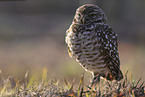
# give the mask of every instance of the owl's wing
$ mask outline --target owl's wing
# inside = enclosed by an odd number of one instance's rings
[[[101,54],[102,55],[107,66],[110,70],[110,71],[112,74],[112,76],[114,76],[116,80],[121,80],[123,77],[122,72],[120,70],[120,63],[118,50],[117,35],[107,24],[103,24],[102,26],[100,23],[99,27],[96,27],[95,30],[97,32],[98,42],[99,43],[99,47]]]

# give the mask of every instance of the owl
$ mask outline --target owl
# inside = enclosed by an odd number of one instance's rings
[[[102,10],[102,9],[95,5],[91,4],[85,4],[77,9],[72,23],[66,33],[65,41],[68,46],[68,52],[70,57],[74,56],[76,60],[85,70],[90,72],[91,74],[92,72],[93,77],[98,76],[106,79],[110,81],[115,80],[119,81],[120,80],[123,78],[122,71],[121,73],[120,67],[120,63],[118,50],[117,35],[109,25],[108,27],[107,21],[107,17],[103,11]]]

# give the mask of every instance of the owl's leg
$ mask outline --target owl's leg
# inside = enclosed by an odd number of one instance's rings
[[[96,73],[93,73],[93,80],[91,86],[92,86],[100,82],[100,74]]]

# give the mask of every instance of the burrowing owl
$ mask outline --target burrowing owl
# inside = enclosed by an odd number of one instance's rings
[[[92,73],[94,77],[95,76],[98,75],[103,77],[110,81],[115,79],[116,80],[120,81],[123,77],[122,73],[120,69],[120,63],[118,50],[117,35],[108,25],[106,22],[107,22],[107,18],[104,12],[98,6],[91,4],[87,4],[78,8],[74,17],[72,24],[71,24],[69,29],[66,32],[66,36],[65,40],[68,46],[68,52],[70,56],[70,57],[74,56],[79,64],[86,70]]]

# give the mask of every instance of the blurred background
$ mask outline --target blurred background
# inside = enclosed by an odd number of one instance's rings
[[[121,64],[121,69],[124,75],[128,69],[129,71],[129,75],[132,75],[135,80],[137,80],[142,77],[143,80],[145,80],[145,19],[145,1],[143,0],[83,0],[26,0],[22,1],[0,1],[0,79],[11,76],[18,80],[24,79],[25,73],[34,74],[40,74],[44,68],[48,70],[48,76],[57,75],[57,76],[72,77],[76,76],[80,77],[80,76],[84,71],[85,75],[86,82],[88,82],[92,75],[83,70],[80,65],[76,62],[74,58],[69,58],[67,51],[67,46],[64,40],[65,36],[65,32],[69,27],[72,21],[76,9],[80,6],[84,4],[90,3],[95,4],[102,8],[108,17],[108,24],[115,30],[118,35],[119,49]]]

